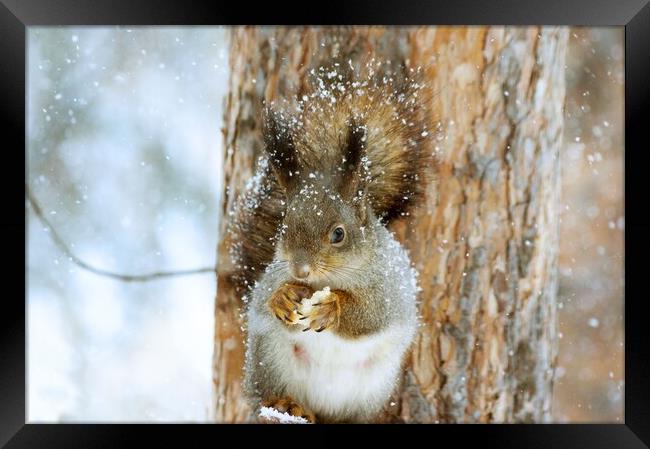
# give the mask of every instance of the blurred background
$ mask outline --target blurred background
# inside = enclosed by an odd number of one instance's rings
[[[220,178],[222,105],[228,73],[225,30],[213,28],[161,28],[30,28],[28,38],[28,184],[46,216],[74,254],[90,264],[103,269],[133,274],[215,265],[221,182]],[[209,273],[144,282],[125,282],[93,274],[77,266],[53,244],[50,233],[28,208],[28,416],[30,421],[205,421],[210,397],[215,275]]]
[[[566,65],[567,92],[565,114],[565,142],[561,157],[562,177],[562,209],[560,229],[559,292],[558,296],[560,344],[554,391],[553,409],[556,422],[624,422],[624,115],[624,30],[620,28],[593,28],[581,27],[571,29]]]
[[[224,27],[86,27],[28,28],[28,126],[27,183],[42,212],[74,255],[93,266],[117,273],[131,274],[213,267],[215,263],[221,186],[222,108],[228,80],[228,38]],[[122,421],[207,421],[210,402],[215,278],[211,272],[139,282],[100,276],[79,267],[53,240],[52,231],[27,207],[27,320],[28,418],[29,422]],[[573,28],[568,58],[565,146],[562,152],[562,197],[559,312],[561,338],[553,409],[556,422],[623,422],[623,362],[623,28]]]

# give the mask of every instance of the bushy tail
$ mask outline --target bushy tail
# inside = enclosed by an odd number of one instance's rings
[[[283,191],[278,184],[270,169],[267,158],[263,157],[258,160],[257,174],[247,185],[245,190],[236,201],[227,230],[231,243],[229,251],[232,262],[235,268],[233,279],[238,293],[243,295],[251,288],[273,258],[278,229],[281,223],[286,204]]]

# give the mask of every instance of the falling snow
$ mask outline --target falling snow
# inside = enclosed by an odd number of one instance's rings
[[[28,182],[48,218],[79,257],[100,268],[135,273],[214,265],[220,182],[221,141],[215,133],[222,116],[221,105],[227,86],[227,49],[224,29],[154,28],[126,29],[102,27],[38,27],[27,30]],[[28,420],[47,422],[70,421],[207,421],[211,394],[214,279],[210,274],[176,278],[149,283],[124,283],[91,274],[75,265],[53,245],[49,231],[29,212],[27,243]]]

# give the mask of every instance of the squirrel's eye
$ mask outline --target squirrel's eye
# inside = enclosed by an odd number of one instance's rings
[[[333,244],[341,243],[343,240],[345,236],[345,232],[343,228],[344,227],[338,226],[332,231],[330,238],[330,242]]]

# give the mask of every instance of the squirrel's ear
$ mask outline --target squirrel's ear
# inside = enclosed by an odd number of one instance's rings
[[[271,167],[281,187],[288,193],[294,190],[298,183],[298,163],[293,140],[293,136],[290,127],[286,124],[288,120],[284,117],[282,113],[269,108],[265,108],[263,122],[263,133],[265,146],[265,150],[268,156]]]
[[[339,191],[344,198],[350,199],[363,195],[364,188],[365,168],[362,160],[365,153],[366,130],[364,126],[359,126],[353,119],[348,122],[347,134],[343,143],[342,154],[343,154],[341,166],[339,168],[340,177],[339,175],[338,185]]]

